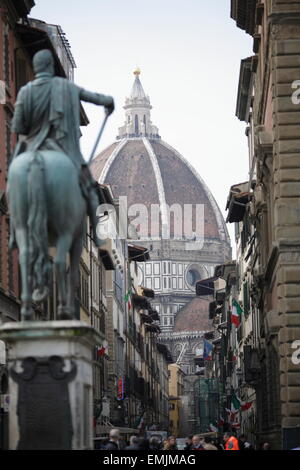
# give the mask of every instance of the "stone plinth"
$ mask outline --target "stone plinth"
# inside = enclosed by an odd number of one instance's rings
[[[94,346],[100,343],[101,338],[93,328],[85,323],[78,321],[54,321],[52,322],[31,322],[7,323],[0,327],[0,337],[8,347],[9,388],[10,398],[9,421],[9,449],[93,449],[92,437],[93,438],[92,354]]]

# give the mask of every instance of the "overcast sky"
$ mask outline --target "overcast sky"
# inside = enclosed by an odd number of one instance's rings
[[[152,122],[158,126],[161,137],[183,155],[197,170],[212,192],[224,216],[226,200],[230,186],[248,179],[248,157],[244,123],[239,122],[235,115],[240,60],[253,54],[251,38],[238,28],[230,17],[230,0],[84,0],[35,0],[36,6],[32,9],[31,16],[62,27],[70,44],[77,66],[75,73],[75,82],[90,90],[112,95],[115,100],[116,110],[110,118],[99,146],[99,152],[114,141],[118,127],[124,124],[124,98],[129,95],[134,79],[133,71],[138,66],[141,70],[140,78],[145,91],[149,96],[153,107]],[[103,118],[103,110],[93,105],[84,105],[90,121],[89,126],[82,131],[81,148],[86,159],[92,148]],[[232,239],[234,227],[228,227]]]

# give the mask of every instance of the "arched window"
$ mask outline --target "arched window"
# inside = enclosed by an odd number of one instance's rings
[[[139,133],[139,128],[138,115],[135,115],[135,134],[138,135]]]

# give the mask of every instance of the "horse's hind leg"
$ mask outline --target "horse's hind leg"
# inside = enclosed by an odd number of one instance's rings
[[[71,315],[67,307],[66,301],[67,297],[66,288],[66,256],[69,251],[71,243],[71,236],[62,236],[57,240],[56,250],[56,254],[54,260],[56,271],[57,280],[58,288],[58,299],[59,303],[58,308],[58,320],[71,319]]]
[[[19,262],[20,266],[22,287],[21,298],[21,320],[33,320],[31,281],[31,277],[29,271],[29,261],[28,238],[27,229],[21,228],[23,229],[16,229],[15,234],[17,242],[19,249]]]
[[[75,318],[75,291],[78,286],[79,282],[79,270],[78,270],[83,243],[83,233],[77,238],[75,239],[72,245],[70,252],[70,266],[68,282],[68,297],[67,304],[72,318]]]

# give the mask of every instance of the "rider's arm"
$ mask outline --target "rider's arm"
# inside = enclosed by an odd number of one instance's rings
[[[15,106],[14,115],[12,121],[12,131],[18,134],[25,135],[29,132],[28,131],[26,127],[24,113],[24,90],[22,87],[18,94],[17,100]]]
[[[111,96],[90,92],[84,89],[80,89],[80,99],[84,101],[93,103],[99,105],[101,105],[105,107],[109,113],[112,113],[114,109],[114,101],[112,97]]]

